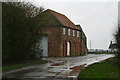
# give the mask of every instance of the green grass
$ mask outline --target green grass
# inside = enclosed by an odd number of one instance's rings
[[[79,73],[78,78],[78,79],[81,78],[118,78],[118,67],[116,63],[115,62],[117,61],[116,58],[110,58],[110,59],[103,61],[104,62],[94,64],[87,67]],[[120,75],[119,76],[120,78]]]
[[[33,61],[28,61],[23,63],[13,64],[8,65],[4,66],[2,66],[2,71],[4,72],[13,70],[22,68],[28,66],[38,64],[42,64],[47,62],[48,61],[40,60],[31,60]]]

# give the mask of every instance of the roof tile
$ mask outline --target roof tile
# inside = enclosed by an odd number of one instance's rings
[[[58,20],[62,25],[66,26],[77,29],[81,29],[78,27],[71,21],[64,15],[52,10],[48,9],[48,11],[50,11]]]

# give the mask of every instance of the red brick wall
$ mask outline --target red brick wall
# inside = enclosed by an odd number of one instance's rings
[[[82,40],[82,55],[85,55],[86,53],[86,45],[85,40]]]
[[[61,44],[61,28],[57,27],[47,27],[43,29],[42,32],[44,34],[48,34],[48,56],[50,57],[59,56],[63,56],[61,53],[61,46],[60,48]]]
[[[70,29],[70,35],[68,35],[68,28],[66,28],[66,33],[65,34],[61,34],[62,36],[62,43],[63,45],[62,49],[61,49],[63,53],[61,53],[65,56],[67,56],[67,41],[69,41],[71,46],[71,47],[70,51],[71,49],[70,54],[72,56],[80,55],[80,37],[77,37],[77,33],[75,29],[75,36],[73,36],[73,31],[74,30]],[[62,31],[62,33],[63,33],[63,32]]]
[[[43,32],[41,33],[46,34],[48,34],[48,55],[49,57],[60,56],[67,56],[67,41],[69,41],[71,46],[70,49],[70,56],[76,56],[81,54],[84,55],[86,50],[85,41],[82,41],[82,44],[80,39],[81,37],[82,36],[77,37],[77,33],[75,29],[75,36],[73,36],[73,31],[74,30],[70,29],[70,35],[68,35],[68,28],[64,28],[67,30],[65,32],[67,33],[63,34],[63,28],[61,27],[46,27],[42,30]],[[79,46],[82,45],[82,47]],[[81,53],[80,51],[81,49]]]

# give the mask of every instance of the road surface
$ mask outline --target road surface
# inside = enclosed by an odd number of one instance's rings
[[[90,65],[95,63],[100,62],[114,56],[113,54],[89,54],[85,56],[71,57],[67,57],[51,58],[43,58],[44,60],[48,60],[48,63],[38,65],[34,65],[26,67],[16,70],[3,73],[3,77],[6,78],[76,78],[80,71],[86,67]]]

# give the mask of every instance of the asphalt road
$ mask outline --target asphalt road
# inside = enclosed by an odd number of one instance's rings
[[[100,62],[111,57],[115,57],[114,56],[113,54],[89,54],[85,56],[71,57],[67,57],[51,58],[42,58],[49,61],[48,62],[48,63],[38,65],[34,65],[26,67],[16,70],[3,73],[3,78],[18,78],[25,79],[23,78],[27,79],[30,78],[35,79],[39,78],[44,79],[42,78],[47,78],[51,79],[52,78],[76,78],[80,71],[86,67],[87,67],[92,64],[99,62]]]

